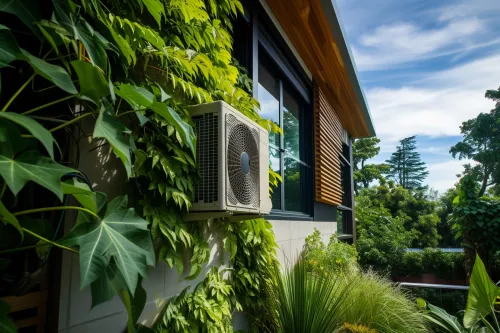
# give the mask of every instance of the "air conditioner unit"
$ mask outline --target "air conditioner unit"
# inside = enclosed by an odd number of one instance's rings
[[[237,214],[256,215],[266,214],[270,212],[272,204],[269,195],[269,181],[268,132],[225,102],[219,101],[210,103],[193,106],[189,108],[194,123],[197,136],[196,154],[199,171],[201,178],[195,188],[191,212],[211,212],[211,216],[223,216]]]

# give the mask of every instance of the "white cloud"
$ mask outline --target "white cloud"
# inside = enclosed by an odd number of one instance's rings
[[[475,49],[500,44],[500,38],[484,39],[483,33],[487,27],[486,22],[477,18],[459,18],[448,21],[438,28],[428,29],[413,23],[397,23],[377,27],[374,32],[366,33],[357,38],[357,43],[352,48],[357,67],[363,71],[389,69],[416,61],[469,52]]]
[[[494,103],[484,98],[484,94],[487,89],[494,89],[498,87],[500,74],[500,54],[499,54],[458,66],[451,69],[429,74],[421,80],[415,83],[396,88],[375,88],[367,91],[367,98],[378,134],[384,143],[388,145],[402,138],[413,135],[426,135],[431,137],[460,135],[459,127],[463,121],[473,118],[481,112],[487,112],[494,107]]]
[[[433,163],[430,163],[426,166],[428,167],[429,175],[426,181],[433,188],[437,190],[442,193],[448,189],[453,188],[459,179],[457,176],[459,174],[463,171],[463,165],[467,163],[471,163],[471,161],[465,160],[453,160],[449,161]]]

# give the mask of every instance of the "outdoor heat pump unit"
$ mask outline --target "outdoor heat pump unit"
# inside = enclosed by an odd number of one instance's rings
[[[194,199],[189,215],[198,215],[203,212],[210,212],[210,216],[253,215],[269,214],[272,205],[269,196],[269,183],[268,132],[228,104],[220,101],[210,103],[197,105],[189,108],[194,123],[197,136],[196,155],[200,178],[194,190]]]

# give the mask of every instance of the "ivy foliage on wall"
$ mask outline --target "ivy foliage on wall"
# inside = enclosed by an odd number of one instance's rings
[[[257,112],[258,104],[243,87],[242,76],[231,58],[231,23],[243,9],[238,0],[62,0],[25,2],[15,0],[0,3],[0,12],[8,19],[6,25],[0,25],[0,64],[2,78],[17,75],[25,77],[24,83],[7,94],[1,90],[0,135],[0,200],[1,233],[17,240],[0,249],[2,255],[49,244],[80,255],[81,288],[91,286],[93,307],[119,294],[129,314],[128,331],[132,332],[146,299],[141,280],[155,261],[164,261],[193,278],[199,274],[210,253],[205,237],[206,221],[185,223],[181,217],[190,209],[197,172],[195,156],[196,136],[186,106],[223,99],[254,121],[271,131],[281,131],[274,123],[260,118]],[[215,270],[192,294],[180,296],[164,314],[165,323],[175,322],[179,330],[183,327],[181,317],[169,317],[187,308],[204,327],[200,331],[211,331],[227,319],[240,302],[251,314],[263,308],[261,287],[268,276],[267,269],[275,260],[275,243],[270,224],[262,219],[227,224],[224,233],[226,247],[234,263],[229,286]],[[109,200],[106,195],[91,188],[91,183],[75,164],[68,166],[68,156],[61,149],[66,143],[55,140],[56,131],[76,132],[84,118],[95,120],[92,137],[107,144],[122,163],[130,182],[141,198],[131,203],[125,195]],[[23,217],[44,212],[74,210],[79,212],[74,228],[60,239],[38,233]],[[31,181],[57,196],[58,205],[44,207],[33,206],[21,211],[16,203],[23,189]],[[213,314],[191,308],[203,295],[202,290],[219,305]],[[72,110],[62,121],[58,114],[65,104]],[[280,177],[270,170],[270,183],[276,185]],[[79,201],[77,206],[66,205],[70,196]],[[185,253],[190,253],[189,268],[183,266]]]

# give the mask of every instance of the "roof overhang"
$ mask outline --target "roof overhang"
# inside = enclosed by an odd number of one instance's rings
[[[375,130],[366,99],[358,79],[355,64],[340,21],[338,8],[333,0],[266,0],[277,19],[312,74],[315,82],[322,90],[338,115],[342,125],[353,138],[375,136]]]

